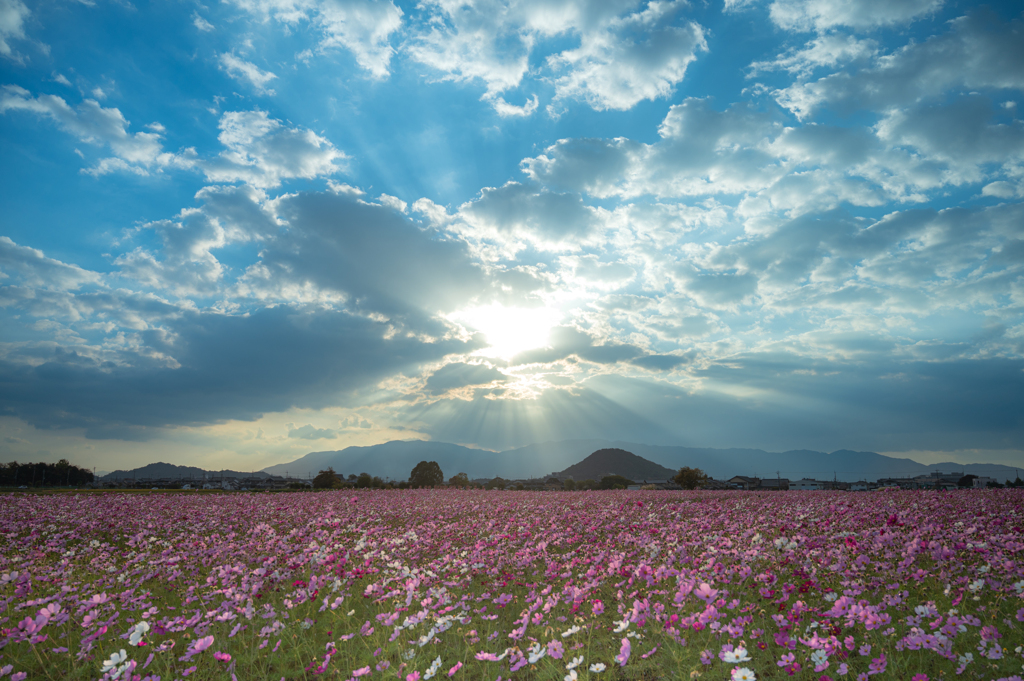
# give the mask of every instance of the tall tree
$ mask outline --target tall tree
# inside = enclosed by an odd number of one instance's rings
[[[421,461],[411,470],[409,482],[410,487],[430,487],[437,486],[443,483],[444,479],[442,469],[436,461]]]
[[[673,478],[673,481],[684,489],[692,490],[702,488],[709,477],[699,468],[682,467]]]
[[[468,474],[461,472],[449,478],[448,485],[451,487],[467,487],[469,484]]]
[[[332,489],[341,487],[342,482],[331,466],[328,469],[319,471],[317,476],[313,479],[313,488],[318,489]]]

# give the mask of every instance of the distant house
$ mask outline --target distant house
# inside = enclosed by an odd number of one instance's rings
[[[998,482],[994,479],[989,477],[977,477],[973,479],[973,488],[985,488],[990,483],[994,483]]]
[[[726,481],[731,485],[740,489],[749,490],[756,489],[760,483],[760,479],[755,477],[735,476]]]
[[[779,478],[774,479],[762,479],[759,485],[756,489],[760,491],[772,491],[789,490],[789,479]]]
[[[825,490],[825,483],[820,481],[805,478],[800,480],[794,481],[788,487],[789,490]]]
[[[856,482],[850,483],[849,487],[849,491],[868,491],[871,487],[871,483],[862,480]]]

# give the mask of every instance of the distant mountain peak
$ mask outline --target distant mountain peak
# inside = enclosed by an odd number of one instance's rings
[[[604,448],[594,452],[581,461],[560,472],[559,477],[571,476],[576,480],[590,479],[599,480],[606,475],[620,475],[634,481],[653,480],[666,480],[672,478],[677,472],[620,448]]]

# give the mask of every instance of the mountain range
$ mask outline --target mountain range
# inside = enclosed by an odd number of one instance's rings
[[[877,453],[840,450],[830,453],[807,450],[772,452],[756,449],[721,449],[662,446],[594,439],[539,443],[500,452],[470,448],[450,443],[425,441],[395,441],[371,446],[349,447],[341,450],[313,452],[291,462],[266,467],[263,471],[269,474],[305,478],[329,467],[342,474],[365,473],[393,480],[405,480],[419,461],[437,461],[446,478],[463,471],[472,479],[499,477],[510,479],[538,477],[566,470],[600,449],[622,449],[674,472],[684,466],[697,467],[716,479],[727,479],[737,475],[799,479],[807,477],[822,480],[836,479],[841,481],[874,480],[885,477],[909,477],[940,471],[991,477],[999,481],[1016,479],[1016,468],[997,464],[962,464],[950,462],[925,465],[909,459],[884,456]]]
[[[242,472],[227,470],[207,471],[199,467],[183,466],[159,462],[146,465],[137,469],[127,470],[118,470],[96,477],[100,481],[136,478],[149,478],[156,479],[165,478],[187,480],[200,480],[213,477],[234,477],[238,478],[251,477],[267,478],[273,475],[262,471],[248,472]]]

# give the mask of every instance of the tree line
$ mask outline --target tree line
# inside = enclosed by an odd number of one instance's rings
[[[334,471],[332,467],[319,471],[313,482],[313,489],[378,488],[398,489],[438,487],[444,484],[444,473],[436,461],[421,461],[410,472],[409,480],[396,483],[386,483],[378,477],[363,473],[358,476],[350,475],[347,479]],[[621,475],[610,475],[602,477],[599,481],[590,479],[578,481],[549,478],[546,483],[561,485],[566,490],[599,490],[624,489],[636,483]],[[699,468],[682,467],[672,480],[684,489],[699,489],[706,483],[708,476]],[[508,489],[513,483],[498,476],[481,485],[471,483],[466,473],[460,472],[449,479],[448,486],[465,488],[474,487],[482,487],[486,489]],[[517,483],[516,489],[523,489],[522,483]]]
[[[0,487],[44,487],[77,486],[92,483],[95,477],[92,471],[73,465],[64,458],[55,463],[20,463],[16,461],[0,464]]]

